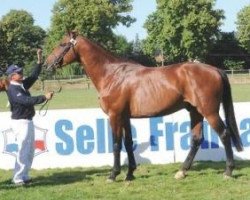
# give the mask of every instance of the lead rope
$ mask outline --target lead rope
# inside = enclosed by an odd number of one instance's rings
[[[42,105],[39,110],[39,115],[43,117],[47,114],[48,108],[51,100],[46,100]],[[57,79],[59,86],[58,90],[54,91],[52,91],[54,97],[55,92],[56,93],[60,93],[62,89],[62,87],[59,80],[58,81]],[[41,111],[45,110],[44,111],[44,112]]]
[[[42,105],[39,110],[39,115],[43,117],[47,114],[48,109],[50,102],[49,101],[51,100],[46,100]],[[44,108],[44,113],[42,113],[42,112]],[[46,105],[46,109],[45,107]]]

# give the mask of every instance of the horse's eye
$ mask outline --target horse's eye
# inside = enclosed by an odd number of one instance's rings
[[[66,43],[63,43],[58,46],[62,47],[65,47],[66,45]]]

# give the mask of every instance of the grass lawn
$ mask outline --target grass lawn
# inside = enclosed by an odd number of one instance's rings
[[[97,93],[95,89],[91,88],[92,89],[64,89],[59,93],[55,93],[53,100],[51,100],[49,105],[49,109],[62,109],[83,108],[95,108],[99,107],[98,97]],[[10,108],[6,108],[7,101],[7,97],[5,93],[1,92],[3,93],[0,93],[0,111],[8,111],[9,109]],[[43,94],[43,92],[37,91],[31,91],[31,92],[33,96]],[[38,109],[42,106],[38,105],[37,104],[36,109]]]
[[[250,84],[234,84],[230,87],[232,87],[232,93],[234,102],[250,102]]]
[[[195,162],[186,179],[176,181],[173,176],[181,164],[150,165],[150,164],[139,165],[135,173],[136,179],[131,182],[127,182],[123,181],[127,168],[123,166],[122,173],[117,177],[117,181],[113,183],[106,183],[106,179],[109,174],[110,167],[92,168],[74,168],[39,170],[32,170],[33,183],[25,187],[15,187],[10,183],[11,171],[0,170],[0,199],[7,200],[21,199],[26,200],[70,200],[97,199],[110,200],[114,199],[129,200],[147,200],[151,199],[158,200],[213,200],[223,200],[227,199],[234,200],[248,200],[250,196],[250,161],[236,161],[237,168],[234,172],[234,178],[227,180],[223,179],[222,173],[225,166],[225,162]]]

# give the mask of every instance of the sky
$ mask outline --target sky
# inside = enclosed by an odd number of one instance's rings
[[[46,30],[50,27],[50,19],[52,15],[51,11],[54,5],[57,0],[0,0],[1,4],[0,9],[0,20],[4,14],[5,15],[12,9],[16,9],[18,10],[22,9],[28,11],[33,17],[35,21],[35,25],[39,25],[41,27]],[[146,31],[143,27],[144,22],[147,18],[147,16],[156,10],[156,0],[134,0],[133,4],[134,10],[129,14],[137,19],[135,23],[128,28],[123,26],[119,26],[113,30],[116,34],[124,35],[129,41],[133,41],[137,33],[140,39],[144,39],[147,35]],[[236,27],[235,22],[237,18],[237,13],[245,6],[250,4],[250,0],[217,0],[215,7],[217,9],[223,9],[226,19],[222,22],[224,23],[220,30],[227,32],[235,31]]]

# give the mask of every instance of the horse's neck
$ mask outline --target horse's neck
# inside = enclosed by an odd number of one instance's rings
[[[114,62],[118,59],[102,48],[96,45],[90,41],[86,39],[82,39],[81,42],[78,52],[80,59],[81,64],[84,65],[84,68],[86,72],[93,82],[97,89],[98,90],[100,89],[102,82],[106,75],[111,70],[109,66],[107,65]]]

